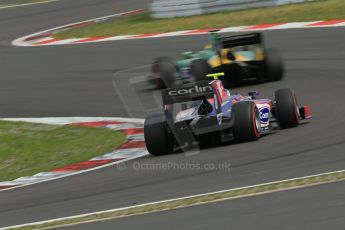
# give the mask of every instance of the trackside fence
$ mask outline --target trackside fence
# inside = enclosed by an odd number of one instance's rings
[[[250,8],[257,8],[282,5],[294,3],[298,3],[310,1],[315,1],[313,0],[153,0],[150,5],[150,10],[152,17],[157,18],[169,18],[189,16],[224,11],[238,10]]]

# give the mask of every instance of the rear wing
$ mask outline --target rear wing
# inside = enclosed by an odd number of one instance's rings
[[[200,81],[198,82],[184,85],[184,87],[174,88],[170,88],[162,91],[162,95],[163,105],[186,102],[205,99],[214,98],[214,90],[212,86],[209,81]]]
[[[226,37],[220,37],[219,40],[220,44],[222,48],[231,48],[241,46],[245,46],[257,44],[261,44],[263,43],[262,34],[260,33],[252,33],[248,34],[245,34],[232,36]]]

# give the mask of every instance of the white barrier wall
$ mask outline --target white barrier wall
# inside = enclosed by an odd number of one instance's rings
[[[313,0],[154,0],[150,5],[151,16],[155,18],[168,18],[188,16],[195,15],[200,15],[200,14],[217,12],[229,10],[237,10],[249,8],[256,8],[281,5],[293,3],[297,3],[309,1],[315,1]]]

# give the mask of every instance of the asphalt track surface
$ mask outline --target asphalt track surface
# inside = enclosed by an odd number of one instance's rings
[[[136,229],[139,225],[143,229],[157,230],[161,229],[170,230],[176,229],[183,230],[189,229],[198,230],[217,229],[276,229],[289,230],[294,229],[317,230],[331,229],[336,230],[341,230],[345,224],[344,214],[345,202],[345,182],[324,185],[302,189],[287,191],[221,202],[210,203],[210,204],[143,215],[100,222],[84,224],[61,228],[61,230],[78,230],[107,229]]]
[[[147,157],[125,164],[126,169],[113,166],[96,171],[55,181],[34,185],[0,193],[0,227],[67,216],[201,193],[337,170],[344,169],[345,125],[343,99],[345,84],[345,43],[345,32],[343,28],[303,29],[264,32],[268,47],[279,47],[286,60],[287,76],[283,81],[239,88],[234,90],[243,94],[251,90],[259,90],[263,97],[271,97],[275,89],[289,87],[296,90],[300,103],[308,103],[314,116],[312,122],[293,129],[286,130],[264,137],[256,142],[232,145],[203,150],[197,155],[174,154],[157,158]],[[81,20],[144,7],[147,2],[142,1],[68,0],[54,3],[10,9],[0,11],[0,111],[0,117],[80,116],[128,116],[128,111],[121,101],[117,90],[127,87],[126,82],[129,75],[140,76],[147,74],[148,68],[130,69],[134,67],[148,65],[157,56],[165,53],[177,58],[179,53],[187,49],[196,50],[202,47],[207,40],[207,36],[196,36],[86,44],[74,46],[42,47],[13,47],[9,44],[13,39],[42,30]],[[217,165],[225,162],[231,165],[230,170],[188,170],[176,169],[186,164],[202,165],[211,163]],[[158,164],[175,163],[176,167],[169,170],[159,169],[153,170],[137,169],[138,165]],[[145,103],[153,98],[151,90],[144,90],[144,85],[137,85],[138,94]],[[144,117],[150,110],[135,106],[129,110],[135,117]],[[343,202],[342,197],[338,197],[338,202]],[[118,74],[113,74],[119,71],[125,71]],[[293,220],[290,224],[294,229]]]

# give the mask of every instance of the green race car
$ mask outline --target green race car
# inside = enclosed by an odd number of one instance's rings
[[[152,66],[152,77],[150,81],[157,88],[173,87],[182,83],[188,83],[195,82],[207,79],[208,74],[220,72],[224,72],[224,76],[220,77],[226,87],[237,85],[248,80],[269,81],[276,81],[282,79],[284,71],[283,61],[278,51],[272,48],[265,48],[263,41],[262,34],[255,33],[231,36],[222,36],[215,31],[211,31],[210,44],[206,46],[203,50],[196,52],[186,52],[182,54],[183,58],[175,62],[170,57],[160,57],[155,60]]]

